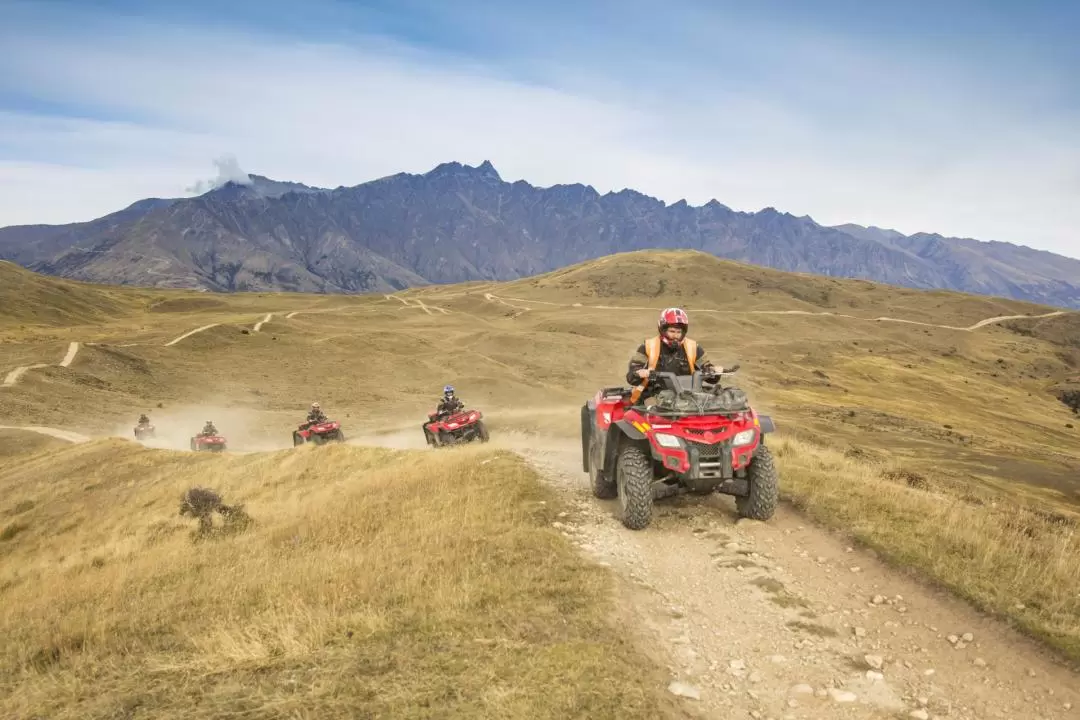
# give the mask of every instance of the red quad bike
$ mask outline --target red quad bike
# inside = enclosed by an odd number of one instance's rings
[[[293,447],[302,445],[306,442],[312,442],[318,445],[333,441],[344,442],[346,438],[340,428],[340,422],[328,420],[321,423],[303,423],[293,433]]]
[[[190,438],[190,450],[197,452],[205,451],[214,452],[221,452],[227,449],[226,437],[215,435],[198,435]]]
[[[428,413],[429,422],[423,426],[427,444],[437,447],[466,443],[478,438],[483,444],[489,440],[489,435],[486,427],[482,420],[482,413],[477,410],[465,410],[449,416],[441,420],[437,419],[437,412]]]
[[[739,364],[716,376],[706,377],[700,371],[688,376],[652,371],[649,377],[649,386],[663,385],[652,406],[631,405],[629,387],[613,387],[602,389],[580,409],[583,471],[589,473],[594,496],[604,499],[619,498],[623,525],[632,530],[645,529],[651,521],[653,500],[687,492],[702,495],[718,492],[734,496],[739,516],[765,521],[772,517],[778,498],[778,475],[771,452],[764,444],[764,435],[776,429],[771,417],[757,415],[739,388],[718,386],[722,375],[736,372]]]
[[[134,435],[137,441],[141,441],[145,439],[151,439],[156,437],[155,426],[151,424],[141,424],[134,427]]]

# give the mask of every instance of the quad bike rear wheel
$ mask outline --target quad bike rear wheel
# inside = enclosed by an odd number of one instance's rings
[[[303,445],[305,441],[302,435],[298,432],[293,432],[293,446],[295,447]]]
[[[624,440],[619,450],[616,469],[618,497],[624,526],[632,530],[640,530],[646,528],[651,522],[653,499],[652,485],[653,477],[651,456],[640,444]]]
[[[771,451],[762,443],[755,451],[747,472],[749,483],[749,493],[745,496],[736,496],[736,507],[740,517],[763,521],[770,519],[773,515],[778,501],[779,489],[778,473]]]

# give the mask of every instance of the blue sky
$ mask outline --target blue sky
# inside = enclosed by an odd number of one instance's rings
[[[1076,2],[918,2],[900,3],[692,0],[597,2],[452,2],[232,1],[188,0],[173,7],[131,0],[0,2],[0,224],[89,220],[147,196],[177,196],[214,176],[213,159],[234,154],[243,170],[321,186],[351,185],[399,171],[424,172],[442,161],[492,161],[506,180],[589,183],[602,192],[630,187],[672,202],[704,203],[712,197],[736,209],[753,211],[770,206],[828,224],[847,222],[1009,241],[1080,257],[1080,18]]]

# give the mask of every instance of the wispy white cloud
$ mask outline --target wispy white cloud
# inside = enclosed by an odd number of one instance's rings
[[[201,180],[186,188],[186,192],[198,195],[220,187],[229,182],[241,185],[252,185],[249,174],[242,170],[236,157],[229,153],[212,161],[219,171],[215,179],[207,180]]]
[[[1048,118],[1028,109],[1034,100],[987,92],[986,84],[939,58],[900,58],[891,62],[824,35],[762,37],[762,27],[724,27],[742,52],[759,46],[763,68],[741,78],[715,58],[700,65],[672,66],[664,85],[637,85],[599,65],[540,64],[545,84],[514,81],[488,67],[375,38],[357,37],[352,44],[290,41],[238,31],[123,21],[80,34],[60,31],[4,36],[0,88],[82,108],[124,121],[47,117],[29,111],[0,113],[0,224],[86,220],[150,195],[175,196],[202,189],[209,160],[230,153],[252,172],[322,186],[350,185],[399,171],[422,172],[446,160],[492,160],[505,178],[536,183],[585,182],[603,192],[631,187],[671,202],[683,198],[698,205],[713,197],[737,209],[756,210],[768,205],[827,223],[852,222],[1018,242],[1079,256],[1080,129],[1066,117]],[[220,170],[219,182],[240,172],[238,166]]]

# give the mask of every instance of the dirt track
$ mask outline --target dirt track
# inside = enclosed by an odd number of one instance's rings
[[[872,318],[826,311],[817,312],[801,310],[725,310],[702,308],[695,308],[692,312],[732,315],[790,315],[835,317],[872,322],[890,322],[971,332],[991,324],[1010,320],[1027,319],[1045,319],[1066,314],[1073,311],[1054,311],[1039,315],[1009,315],[986,318],[968,326],[957,326],[929,323],[892,317],[882,316]],[[590,309],[621,311],[657,310],[653,307],[634,306],[583,305],[580,303],[566,304],[512,297],[502,297],[488,292],[483,294],[486,300],[507,306],[522,313],[530,309],[527,304],[562,307],[582,307]],[[516,305],[507,301],[513,301],[524,305]]]
[[[502,440],[512,446],[534,448],[523,453],[577,509],[560,522],[560,529],[597,560],[612,567],[619,577],[620,621],[635,630],[642,647],[671,672],[671,691],[698,695],[682,701],[690,711],[709,718],[1068,718],[1080,711],[1080,681],[1031,642],[945,594],[928,589],[782,508],[769,523],[737,519],[731,499],[716,495],[706,498],[688,497],[659,501],[653,525],[643,532],[627,531],[616,518],[617,503],[593,499],[580,466],[580,449],[572,443]]]

